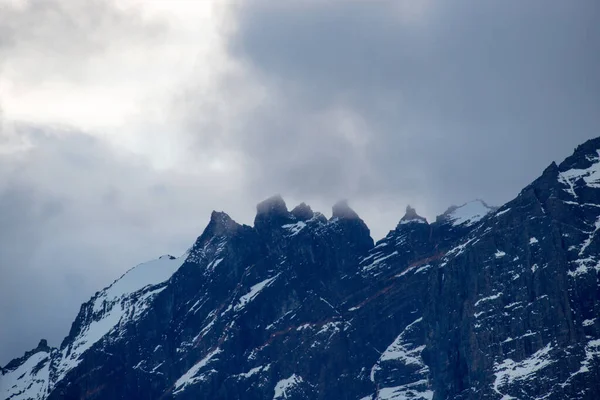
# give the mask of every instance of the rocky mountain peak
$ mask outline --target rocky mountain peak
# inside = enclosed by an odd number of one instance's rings
[[[540,177],[521,191],[520,196],[530,197],[532,196],[544,204],[550,199],[557,198],[567,202],[586,199],[591,203],[595,197],[594,191],[600,187],[600,138],[596,138],[579,145],[571,155],[558,165],[554,162],[548,166]],[[545,204],[545,206],[555,207],[556,205]]]
[[[237,231],[241,226],[236,222],[227,214],[224,212],[212,211],[211,216],[209,223],[202,234],[197,241],[196,246],[215,236],[221,236],[231,234]]]
[[[257,230],[262,231],[274,226],[280,227],[281,226],[292,222],[296,219],[288,210],[285,202],[280,195],[275,195],[261,202],[257,206],[257,213],[254,221],[254,225]]]
[[[587,141],[576,147],[572,155],[565,159],[559,166],[560,171],[563,172],[573,169],[588,169],[591,165],[596,164],[600,161],[600,138],[596,138]]]
[[[236,230],[239,226],[229,215],[223,212],[212,211],[209,226],[211,226],[212,230],[215,235],[219,235]]]
[[[11,360],[7,365],[0,369],[1,370],[13,370],[19,367],[34,355],[41,352],[45,353],[49,353],[52,349],[49,347],[46,339],[41,339],[38,345],[33,349],[26,352],[22,357]]]
[[[292,215],[299,220],[302,221],[310,220],[314,215],[314,213],[310,206],[302,202],[302,203],[295,207],[291,212]]]
[[[38,351],[44,351],[48,352],[50,349],[50,347],[49,347],[46,339],[41,339],[38,345],[35,350]]]
[[[332,208],[332,218],[347,219],[361,219],[358,215],[349,205],[347,200],[341,200],[336,203]]]
[[[414,208],[409,205],[407,205],[405,214],[400,221],[399,225],[402,225],[410,223],[419,223],[428,224],[426,218],[425,218],[421,216],[417,213],[415,208]]]
[[[257,204],[257,217],[264,216],[270,217],[273,216],[288,216],[288,210],[286,204],[281,195],[275,195],[268,198]]]

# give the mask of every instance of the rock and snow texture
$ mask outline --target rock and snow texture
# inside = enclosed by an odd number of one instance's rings
[[[235,311],[238,311],[242,309],[250,302],[265,288],[272,284],[277,277],[278,276],[274,276],[274,277],[266,279],[254,285],[250,288],[249,292],[240,297],[238,304],[234,308]]]
[[[44,352],[38,352],[32,355],[19,366],[13,370],[8,371],[4,374],[0,376],[0,399],[23,400],[41,400],[46,399],[49,381],[49,370],[50,358],[48,353]]]
[[[274,389],[274,393],[273,400],[278,400],[292,398],[293,391],[298,385],[304,382],[301,376],[295,375],[297,374],[293,374],[289,377],[281,380],[277,382]]]
[[[167,256],[136,266],[128,271],[111,285],[98,293],[83,307],[80,316],[84,325],[65,344],[63,348],[52,353],[39,352],[31,356],[21,367],[0,377],[0,386],[8,399],[46,399],[46,392],[63,379],[67,374],[81,363],[86,352],[111,332],[118,333],[119,328],[138,318],[151,307],[153,297],[165,289],[164,284],[183,263],[187,255],[178,258]]]
[[[433,394],[428,379],[429,370],[421,355],[425,347],[423,343],[422,316],[408,325],[387,348],[381,355],[376,364],[371,368],[370,377],[371,381],[377,385],[376,399],[384,400],[395,399],[432,400]]]
[[[129,322],[138,318],[151,306],[153,297],[160,293],[164,288],[161,284],[168,280],[173,274],[185,261],[187,254],[177,258],[170,256],[163,256],[158,259],[141,264],[131,269],[107,288],[97,294],[92,300],[91,304],[86,310],[88,323],[79,331],[68,345],[61,350],[61,356],[56,369],[57,373],[56,381],[60,381],[66,374],[80,363],[83,354],[106,335],[112,331]]]
[[[98,311],[104,302],[111,302],[119,299],[136,292],[146,287],[160,284],[169,279],[178,268],[182,265],[188,254],[184,254],[183,256],[176,258],[172,256],[166,255],[154,260],[139,265],[129,270],[125,274],[106,289],[102,291],[100,296],[95,299],[94,311]]]
[[[406,207],[406,211],[404,216],[400,221],[400,225],[407,224],[416,223],[427,224],[427,219],[417,214],[416,209],[409,205]]]
[[[428,382],[424,381],[418,381],[413,383],[394,387],[388,387],[380,389],[375,400],[433,400],[433,392],[428,390],[422,390],[421,387],[426,386]]]
[[[503,392],[506,388],[519,383],[522,381],[540,379],[536,373],[551,365],[555,361],[550,358],[551,345],[549,344],[539,350],[529,357],[519,362],[516,362],[509,358],[505,359],[501,362],[494,364],[495,378],[493,385],[494,391],[505,398],[505,395]]]
[[[208,353],[202,360],[201,360],[192,367],[182,376],[175,382],[174,392],[172,393],[177,394],[182,391],[188,386],[196,383],[205,379],[207,375],[215,370],[210,370],[203,372],[202,371],[218,354],[222,352],[222,350],[218,348]]]
[[[299,221],[293,224],[288,224],[281,226],[284,228],[289,230],[290,232],[290,236],[294,236],[298,234],[306,225],[306,223],[302,221]]]
[[[494,208],[489,206],[481,200],[475,200],[456,207],[451,207],[444,215],[448,222],[455,226],[461,225],[470,226],[478,222],[488,214],[494,211]]]
[[[345,202],[337,203],[329,220],[303,203],[290,212],[279,195],[258,205],[254,227],[238,224],[223,212],[214,212],[206,229],[183,258],[166,257],[136,267],[83,305],[69,335],[58,349],[50,349],[44,344],[0,369],[0,400],[11,399],[194,399],[313,399],[317,398],[455,400],[502,399],[600,399],[600,184],[598,173],[600,143],[600,139],[586,143],[560,165],[552,164],[540,177],[497,211],[477,201],[453,208],[430,224],[410,207],[399,224],[374,246],[367,226]]]
[[[586,159],[593,164],[585,168],[573,168],[559,173],[558,178],[560,183],[564,184],[564,190],[571,195],[575,199],[579,198],[575,190],[582,184],[592,188],[600,188],[600,153],[598,149],[595,155],[587,154]]]

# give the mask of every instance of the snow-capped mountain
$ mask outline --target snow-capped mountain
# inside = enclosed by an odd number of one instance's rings
[[[206,229],[185,254],[178,258],[167,256],[135,267],[85,303],[60,348],[49,348],[46,342],[0,369],[0,399],[428,399],[600,399],[600,138],[583,143],[561,165],[552,164],[513,200],[496,209],[479,200],[450,208],[431,224],[410,206],[394,230],[374,244],[367,226],[345,201],[335,205],[330,219],[302,204],[289,211],[283,199],[277,196],[258,204],[254,227],[236,224],[226,213],[214,212]]]

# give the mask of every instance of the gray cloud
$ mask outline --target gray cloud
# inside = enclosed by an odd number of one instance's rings
[[[215,190],[212,199],[202,197],[203,192],[215,189],[210,182],[198,182],[183,174],[156,171],[148,160],[110,146],[104,140],[77,129],[8,120],[3,113],[3,101],[9,100],[2,83],[17,81],[24,90],[66,79],[74,90],[86,91],[85,85],[78,85],[106,53],[122,47],[126,55],[129,47],[140,42],[150,46],[164,37],[167,21],[143,18],[137,8],[123,9],[108,1],[32,0],[19,3],[0,2],[0,82],[0,118],[0,365],[34,346],[42,336],[56,346],[66,334],[82,302],[136,264],[168,252],[182,253],[206,223],[210,210],[220,203],[227,204],[222,191]],[[198,220],[189,217],[200,209]],[[56,95],[55,102],[63,100]]]
[[[0,20],[0,58],[9,61],[20,58],[19,71],[10,71],[31,84],[47,83],[49,79],[66,76],[76,81],[84,68],[94,61],[96,57],[115,47],[127,46],[133,43],[159,41],[165,32],[166,26],[164,21],[152,20],[145,20],[135,8],[119,8],[110,0],[92,0],[84,2],[73,0],[28,0],[19,5],[1,4],[2,16]],[[0,74],[4,63],[0,61]]]
[[[451,3],[433,2],[417,16],[403,17],[400,2],[305,2],[277,3],[262,1],[245,3],[235,9],[237,28],[229,43],[231,52],[252,74],[271,98],[248,116],[239,135],[241,146],[260,166],[260,178],[295,194],[322,194],[348,192],[349,198],[374,198],[383,194],[426,202],[427,213],[441,212],[446,205],[482,196],[497,205],[509,199],[553,160],[562,158],[578,143],[598,134],[599,118],[596,112],[600,82],[594,67],[600,62],[599,42],[592,39],[600,33],[593,17],[598,10],[597,2],[581,2],[576,5],[559,2],[539,2]],[[334,110],[341,110],[359,125],[353,135],[339,135],[347,130]]]

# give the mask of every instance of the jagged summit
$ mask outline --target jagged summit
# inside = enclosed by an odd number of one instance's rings
[[[258,231],[263,232],[269,231],[269,227],[280,226],[294,222],[296,219],[288,210],[286,204],[281,195],[275,195],[257,204],[256,209],[258,210],[254,220],[254,226]]]
[[[41,339],[38,345],[35,350],[38,350],[47,351],[50,349],[49,347],[46,339]]]
[[[288,214],[288,210],[286,204],[281,195],[275,195],[257,204],[257,217],[265,215],[270,216],[283,216]]]
[[[204,238],[214,236],[220,236],[228,233],[232,233],[239,229],[240,225],[232,219],[229,215],[224,212],[212,211],[210,221],[201,237]]]
[[[573,169],[587,169],[592,165],[598,163],[600,148],[600,137],[598,137],[585,142],[576,147],[572,155],[568,157],[558,166],[561,172]]]
[[[436,218],[436,221],[441,223],[446,222],[456,226],[462,225],[466,226],[470,226],[478,222],[488,214],[496,210],[498,208],[490,206],[484,201],[480,199],[476,199],[459,206],[454,205],[450,207],[441,215]]]
[[[295,207],[291,212],[291,214],[299,220],[301,221],[305,221],[310,219],[314,217],[314,213],[310,206],[303,202],[302,203]]]
[[[417,214],[416,209],[409,205],[406,207],[406,211],[405,214],[400,221],[399,225],[401,225],[409,223],[422,223],[427,224],[427,219]]]
[[[571,202],[575,200],[587,198],[594,195],[593,189],[600,188],[600,138],[594,138],[576,147],[572,154],[559,164],[552,162],[536,180],[526,187],[520,192],[519,196],[532,196],[542,201],[552,198],[557,198],[567,202]]]
[[[210,223],[213,224],[215,231],[229,231],[236,228],[240,224],[237,224],[226,212],[221,212],[213,211],[211,214],[211,218]],[[219,232],[215,232],[216,234],[221,233]]]
[[[345,219],[361,219],[358,215],[349,205],[347,200],[341,200],[336,203],[332,208],[332,218]]]
[[[314,212],[310,206],[303,202],[289,211],[283,198],[279,195],[275,195],[261,202],[257,206],[257,214],[255,218],[255,227],[262,227],[266,221],[276,221],[279,223],[287,223],[294,220],[301,221],[306,221],[311,219],[316,215],[322,214]],[[350,220],[361,220],[359,216],[349,205],[347,200],[340,200],[332,206],[332,215],[331,220],[337,219]]]
[[[13,370],[15,369],[24,363],[34,355],[41,352],[45,353],[49,353],[52,349],[49,347],[46,339],[41,339],[37,346],[31,350],[25,352],[23,356],[12,360],[5,366],[0,368],[0,370]],[[0,391],[0,395],[2,394]]]

